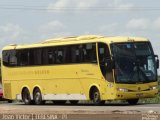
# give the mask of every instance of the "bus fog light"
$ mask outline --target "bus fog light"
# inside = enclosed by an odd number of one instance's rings
[[[128,92],[128,89],[124,88],[117,88],[117,91],[124,92]]]

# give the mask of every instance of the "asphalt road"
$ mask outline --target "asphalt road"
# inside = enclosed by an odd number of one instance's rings
[[[55,105],[50,103],[43,105],[35,106],[37,105],[25,105],[22,103],[1,103],[0,106],[0,119],[5,120],[17,119],[18,120],[30,120],[28,119],[37,120],[42,120],[46,119],[51,120],[60,120],[64,119],[71,120],[98,120],[96,119],[103,120],[109,119],[120,120],[147,120],[160,120],[160,104],[140,104],[132,106],[127,104],[106,104],[102,106],[96,106],[89,104],[84,104],[72,105],[68,104],[64,105]]]
[[[94,111],[99,112],[110,112],[115,111],[120,112],[127,111],[144,112],[149,112],[153,111],[159,113],[160,113],[160,104],[144,104],[130,105],[123,103],[125,104],[114,103],[108,104],[110,103],[100,106],[96,106],[92,104],[81,104],[73,105],[69,104],[61,105],[55,105],[51,103],[47,103],[44,105],[24,105],[24,104],[20,102],[8,103],[5,102],[0,104],[0,112],[3,108],[4,110],[4,112],[8,110],[12,110],[17,109],[15,110],[20,110],[25,108],[25,110],[29,109],[30,110],[34,109],[36,111],[42,111],[42,112],[47,110],[50,111],[70,111],[68,112],[74,111],[74,112],[78,111],[83,112],[83,111],[92,112]]]

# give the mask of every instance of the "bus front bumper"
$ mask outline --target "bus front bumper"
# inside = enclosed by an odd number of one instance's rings
[[[156,90],[143,91],[133,92],[123,92],[117,91],[115,94],[115,100],[121,100],[132,99],[147,98],[151,98],[155,97],[158,93],[158,89],[154,89]]]

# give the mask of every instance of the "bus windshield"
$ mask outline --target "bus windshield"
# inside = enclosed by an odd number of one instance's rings
[[[154,54],[150,43],[148,42],[139,42],[133,43],[135,42],[131,42],[127,43],[117,43],[111,44],[111,48],[113,56],[115,63],[115,82],[118,83],[125,83],[129,84],[136,83],[145,83],[157,81],[155,80],[157,79],[156,74],[157,74],[155,60]]]

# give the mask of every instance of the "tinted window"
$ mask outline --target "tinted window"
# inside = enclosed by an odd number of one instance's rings
[[[47,54],[47,60],[46,64],[55,64],[56,62],[56,52],[55,48],[45,48],[44,49],[45,52],[45,49],[48,49],[46,53],[44,52],[44,54]]]
[[[17,64],[17,58],[16,51],[14,50],[11,51],[12,50],[7,51],[3,51],[2,55],[3,53],[3,64],[7,66],[16,66]]]
[[[29,54],[30,56],[29,51],[30,50],[26,49],[24,50],[18,50],[17,53],[18,58],[17,56],[18,60],[17,58],[18,62],[18,66],[28,66],[29,64]]]
[[[77,45],[73,45],[70,47],[71,55],[71,63],[79,63],[80,61],[80,53],[79,46]]]
[[[4,51],[2,52],[3,56],[3,64],[6,66],[10,65],[9,64],[9,51]]]
[[[15,50],[3,51],[3,64],[7,66],[20,66],[39,65],[43,65],[54,64],[58,64],[77,63],[95,63],[97,62],[96,51],[96,43],[89,43],[87,44],[74,45],[62,46],[51,47],[39,48],[27,49],[19,50]]]
[[[56,63],[58,64],[65,63],[65,58],[64,49],[62,47],[58,47],[56,51]]]
[[[41,65],[42,63],[42,49],[30,49],[29,52],[29,65]]]

